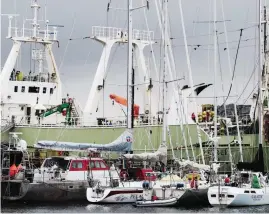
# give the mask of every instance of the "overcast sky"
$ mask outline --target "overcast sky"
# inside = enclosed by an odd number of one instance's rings
[[[51,24],[65,25],[60,30],[59,34],[60,48],[54,47],[55,56],[61,73],[61,77],[66,89],[73,96],[77,97],[80,103],[84,106],[102,51],[102,45],[89,39],[80,39],[86,36],[90,36],[92,26],[126,27],[127,21],[127,12],[111,10],[107,13],[107,6],[108,0],[38,0],[42,7],[40,18],[44,20],[44,5],[47,4],[47,17]],[[233,68],[241,27],[243,31],[236,67],[234,85],[230,95],[237,95],[241,93],[253,70],[257,56],[258,32],[257,24],[258,12],[258,0],[224,0],[224,6],[225,20],[232,20],[226,22],[231,56],[231,63]],[[189,46],[194,84],[204,83],[214,83],[214,55],[213,24],[203,23],[197,24],[197,21],[213,21],[213,0],[182,0],[187,39],[189,45],[200,45],[199,47]],[[189,84],[188,74],[178,0],[169,0],[169,16],[173,49],[177,68],[178,76],[186,79],[179,84]],[[126,84],[126,46],[119,45],[113,49],[112,63],[108,71],[107,84],[105,91],[105,98],[107,105],[111,105],[108,95],[112,92],[126,97],[126,91],[123,86],[115,86],[119,84]],[[218,35],[221,63],[218,62],[217,81],[218,96],[227,95],[230,86],[231,78],[228,65],[225,38],[223,33]],[[18,22],[20,25],[23,17],[31,18],[31,12],[29,6],[29,0],[1,0],[2,6],[2,13],[19,13]],[[149,30],[154,31],[157,43],[154,49],[158,64],[160,60],[159,47],[160,33],[154,0],[150,0],[150,10],[146,12],[146,17],[149,24]],[[11,41],[6,40],[8,22],[7,17],[2,17],[1,32],[2,52],[1,56],[2,68],[12,45]],[[134,12],[134,28],[147,30],[144,13],[144,9]],[[257,82],[257,74],[252,78],[247,89],[240,100],[243,104]],[[27,71],[29,64],[29,50],[23,52],[21,67]],[[121,7],[126,8],[126,0],[111,0],[111,7],[117,8]],[[221,0],[217,0],[217,20],[223,20],[221,4]],[[213,96],[213,85],[200,96]],[[224,28],[222,21],[216,24],[219,32],[223,32]],[[220,73],[220,64],[223,76],[224,94],[222,91]],[[135,6],[142,5],[143,0],[133,0]],[[145,48],[145,56],[150,57],[150,48]],[[212,99],[202,100],[213,103]],[[70,41],[70,37],[79,39]],[[230,103],[237,98],[230,98]],[[135,102],[139,102],[138,95]]]

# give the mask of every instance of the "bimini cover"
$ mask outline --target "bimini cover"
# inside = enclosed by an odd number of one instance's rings
[[[123,156],[128,159],[142,161],[159,162],[161,162],[166,165],[167,163],[167,146],[163,144],[161,144],[159,148],[156,152],[136,154],[124,154]]]
[[[34,145],[35,148],[49,149],[59,151],[77,151],[88,150],[107,151],[122,152],[131,151],[132,147],[133,137],[131,130],[126,129],[118,138],[112,142],[107,144],[103,144],[85,143],[65,142],[59,141],[51,141],[43,140],[39,141],[35,144]]]

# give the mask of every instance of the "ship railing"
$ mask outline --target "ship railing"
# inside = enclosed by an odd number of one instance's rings
[[[17,27],[9,27],[8,37],[12,37],[25,38],[30,37],[31,39],[34,35],[34,30],[29,28],[24,28],[20,29]],[[56,27],[53,27],[53,30],[37,30],[36,35],[37,38],[40,38],[48,40],[57,40],[57,34],[58,32]]]
[[[127,29],[111,27],[95,26],[93,26],[92,29],[92,36],[97,38],[99,37],[113,39],[122,39],[120,38],[127,40],[128,38],[128,33]],[[154,39],[154,33],[153,31],[149,31],[133,29],[133,39],[147,41],[153,41]]]
[[[8,119],[1,119],[1,132],[3,133],[9,130],[13,127],[14,127],[14,123],[11,121],[6,120]]]
[[[118,117],[96,118],[92,118],[86,119],[83,117],[72,117],[69,124],[65,124],[65,119],[64,117],[56,122],[55,121],[51,122],[51,123],[45,120],[46,118],[38,120],[38,119],[33,120],[33,117],[26,116],[24,117],[17,117],[15,120],[15,126],[18,127],[71,127],[75,128],[84,127],[104,127],[108,128],[123,127],[127,127],[126,118],[127,117]],[[162,124],[161,120],[159,123],[156,119],[154,120],[149,120],[151,119],[145,120],[138,118],[140,119],[135,119],[134,125],[135,127],[152,126],[158,126]]]

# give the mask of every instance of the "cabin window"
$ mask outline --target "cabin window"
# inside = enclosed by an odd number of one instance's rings
[[[50,88],[50,94],[53,94],[53,88]]]
[[[18,86],[14,86],[14,92],[18,92]]]
[[[245,190],[244,193],[249,193],[249,191],[247,190]]]
[[[93,168],[95,168],[94,162],[92,160],[90,163],[90,167]]]
[[[43,87],[43,94],[47,93],[46,92],[46,87]]]
[[[101,168],[106,168],[106,166],[101,160],[100,165]]]
[[[83,167],[83,166],[82,162],[78,161],[80,162],[72,162],[72,168],[82,169]]]
[[[39,93],[39,87],[31,86],[30,88],[29,86],[28,92],[31,93]]]
[[[251,193],[257,193],[255,191],[251,191]]]
[[[25,91],[25,86],[22,86],[21,91],[22,92],[24,93]]]
[[[227,195],[228,198],[234,198],[234,195]]]
[[[100,168],[100,164],[99,161],[95,161],[95,166],[96,168]]]
[[[211,197],[216,197],[216,194],[211,194]]]

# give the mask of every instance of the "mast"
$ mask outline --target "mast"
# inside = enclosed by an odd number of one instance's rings
[[[133,103],[134,105],[133,98],[133,75],[132,56],[132,9],[132,0],[128,0],[128,43],[127,66],[127,128],[131,131],[133,128]]]
[[[217,84],[216,86],[217,78],[217,37],[216,18],[216,1],[218,0],[214,0],[214,32],[215,30],[214,37],[214,141],[213,139],[214,145],[214,161],[217,161],[218,157],[217,159],[217,99]]]
[[[163,101],[163,119],[162,136],[162,144],[165,145],[166,145],[166,140],[167,142],[166,135],[166,121],[167,123],[166,114],[166,92],[167,88],[166,77],[167,59],[167,46],[166,42],[167,34],[167,0],[164,0],[164,4],[163,7],[164,11],[163,16],[164,16],[163,20],[164,34],[163,40],[164,38],[164,61],[163,78],[163,91],[162,95]]]
[[[259,0],[259,44],[259,67],[258,72],[259,90],[258,104],[259,106],[258,110],[259,128],[259,145],[262,145],[263,137],[263,107],[262,98],[263,100],[262,93],[262,46],[261,48],[262,40],[261,26],[262,22],[262,16],[261,12],[262,8],[261,0]]]

